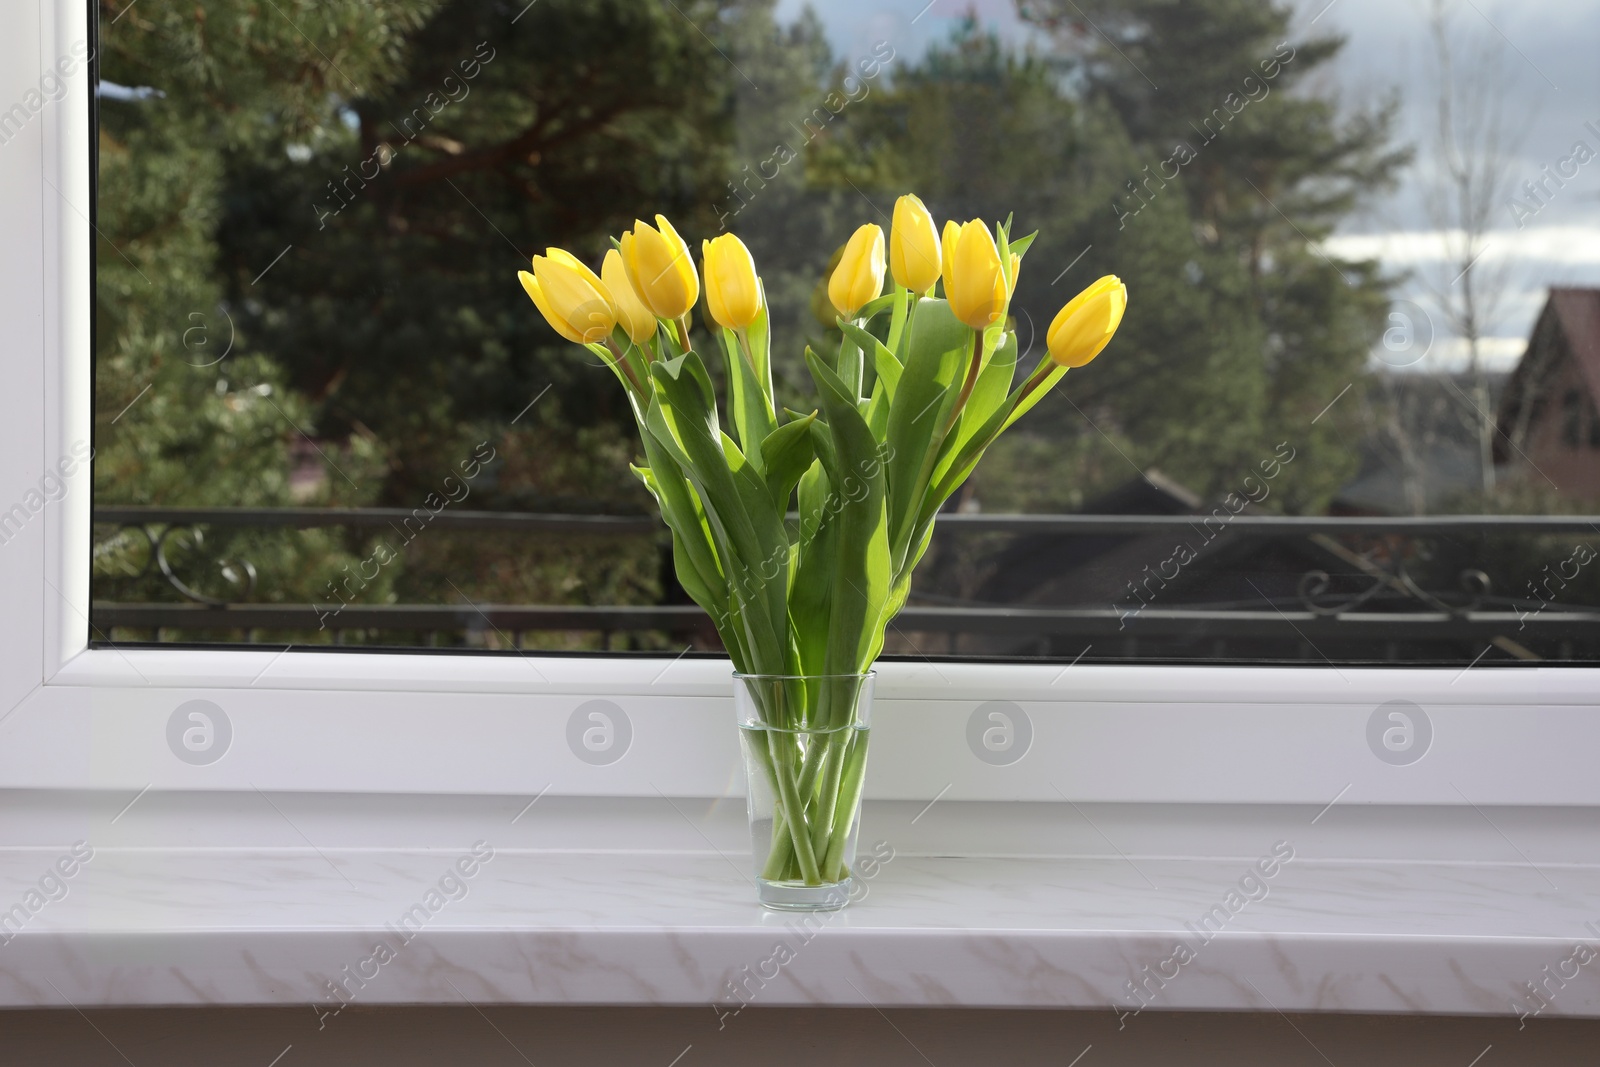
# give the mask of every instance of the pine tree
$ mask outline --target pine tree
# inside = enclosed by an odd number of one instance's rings
[[[412,0],[378,6],[347,0],[317,4],[285,0],[274,14],[242,0],[219,0],[201,7],[102,5],[101,78],[128,91],[102,94],[100,101],[96,315],[96,501],[102,503],[277,506],[291,503],[290,448],[317,430],[305,405],[288,389],[280,366],[253,341],[241,301],[230,299],[217,273],[217,236],[224,219],[227,153],[259,149],[273,129],[314,130],[337,104],[330,82],[350,75],[374,84],[394,71],[397,45],[429,6]],[[362,552],[326,531],[306,531],[290,539],[269,532],[212,530],[200,544],[185,530],[167,540],[168,553],[190,586],[227,597],[243,592],[243,560],[257,567],[257,600],[306,601],[321,595]],[[175,591],[155,575],[145,539],[129,531],[97,528],[96,597],[178,599]],[[328,465],[369,484],[376,456],[358,440]],[[330,476],[322,503],[365,503],[375,494]],[[302,26],[322,34],[327,54],[308,60]]]
[[[1236,293],[1247,298],[1260,327],[1260,346],[1249,354],[1265,376],[1262,444],[1284,440],[1319,457],[1316,463],[1297,466],[1280,502],[1294,510],[1319,510],[1353,469],[1353,411],[1321,410],[1363,376],[1368,351],[1380,335],[1390,282],[1373,263],[1337,261],[1318,246],[1341,221],[1373,195],[1390,187],[1410,154],[1392,145],[1396,100],[1365,110],[1346,110],[1314,77],[1345,45],[1335,34],[1293,44],[1288,40],[1292,11],[1286,6],[1249,0],[1115,0],[1089,27],[1079,7],[1064,0],[1028,0],[1023,15],[1051,32],[1077,58],[1089,92],[1114,108],[1143,160],[1126,173],[1111,210],[1121,218],[1150,198],[1180,192],[1190,208],[1195,248],[1244,266],[1247,285]]]

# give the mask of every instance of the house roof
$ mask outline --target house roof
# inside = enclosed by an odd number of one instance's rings
[[[1591,395],[1600,407],[1600,288],[1554,288],[1550,292],[1549,306],[1553,307],[1567,339],[1569,348]]]
[[[1600,408],[1600,288],[1552,287],[1529,339],[1528,345],[1512,376],[1498,412],[1499,439],[1496,444],[1497,459],[1504,459],[1504,439],[1516,422],[1523,405],[1538,396],[1562,346],[1556,342],[1562,341],[1596,406]]]
[[[1433,512],[1448,504],[1451,497],[1481,485],[1481,460],[1476,447],[1457,440],[1444,439],[1427,442],[1417,449],[1409,464],[1397,457],[1368,457],[1361,473],[1340,488],[1330,505],[1329,514],[1382,515],[1405,515],[1419,505],[1424,513]]]

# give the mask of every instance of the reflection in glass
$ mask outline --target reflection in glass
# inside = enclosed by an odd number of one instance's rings
[[[1595,660],[1600,645],[1600,433],[1600,203],[1581,194],[1600,136],[1578,103],[1596,11],[1574,4],[1557,18],[1505,6],[1465,19],[1446,7],[1349,0],[1316,13],[1269,3],[1029,0],[1013,3],[512,0],[285,0],[274,7],[220,0],[192,10],[107,0],[101,5],[97,216],[94,627],[109,639],[714,653],[715,633],[676,585],[647,495],[634,477],[632,418],[610,376],[548,330],[516,279],[550,245],[577,250],[597,273],[614,236],[663,212],[690,243],[737,232],[761,268],[778,336],[829,339],[825,271],[857,224],[889,225],[896,196],[915,191],[942,223],[1015,211],[1017,234],[1040,230],[1013,302],[1019,336],[1036,344],[1064,299],[1102,273],[1127,281],[1131,310],[1115,342],[1000,443],[952,506],[887,649],[894,655],[1109,660],[1502,663]],[[799,350],[774,353],[780,400],[799,411],[814,407]]]

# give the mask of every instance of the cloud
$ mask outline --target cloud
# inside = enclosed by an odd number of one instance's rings
[[[1531,226],[1524,230],[1495,230],[1487,234],[1484,261],[1522,260],[1563,267],[1600,267],[1600,226]],[[1453,238],[1458,247],[1462,237],[1461,231],[1416,230],[1377,234],[1341,235],[1328,238],[1321,247],[1328,255],[1351,260],[1376,259],[1392,267],[1422,267],[1444,262],[1448,257],[1448,239]]]
[[[1407,373],[1463,373],[1469,366],[1469,348],[1465,339],[1458,337],[1441,337],[1432,344],[1425,357],[1412,364],[1396,364],[1392,353],[1385,352],[1380,346],[1374,346],[1367,366],[1372,370]],[[1512,336],[1480,337],[1479,353],[1484,369],[1490,373],[1513,371],[1527,348],[1527,338]]]

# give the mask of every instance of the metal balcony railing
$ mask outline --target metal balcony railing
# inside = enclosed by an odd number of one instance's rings
[[[1241,595],[1191,602],[1179,597],[1100,604],[978,603],[917,594],[894,621],[890,642],[930,652],[956,651],[965,640],[1044,653],[1100,642],[1128,650],[1188,646],[1246,656],[1275,642],[1289,642],[1310,660],[1332,648],[1347,658],[1395,658],[1395,648],[1418,640],[1465,649],[1497,644],[1518,658],[1548,658],[1528,648],[1543,643],[1555,658],[1600,656],[1600,605],[1548,601],[1497,590],[1489,576],[1468,566],[1448,593],[1426,588],[1405,569],[1409,549],[1432,538],[1461,544],[1515,536],[1568,535],[1600,545],[1600,517],[1469,515],[1410,517],[1293,517],[1243,513],[1231,515],[1021,515],[951,514],[940,517],[937,536],[946,539],[996,533],[1048,546],[1053,538],[1123,547],[1151,538],[1200,536],[1211,553],[1215,545],[1289,540],[1331,561],[1293,576],[1280,571],[1273,596],[1251,581]],[[94,602],[93,623],[98,630],[169,632],[333,631],[336,640],[352,631],[438,635],[492,632],[514,647],[536,632],[663,633],[675,639],[715,643],[709,617],[695,605],[556,605],[475,603],[344,605],[333,615],[315,605],[224,600],[194,592],[166,559],[166,540],[177,531],[210,528],[402,528],[414,512],[388,508],[229,508],[102,506],[93,510],[96,525],[138,530],[150,541],[152,564],[188,602]],[[655,538],[666,551],[665,528],[656,516],[571,515],[445,510],[430,515],[429,529],[517,531],[533,536]],[[1331,572],[1347,585],[1343,592],[1329,593]],[[1358,552],[1350,545],[1383,546],[1381,551]]]

